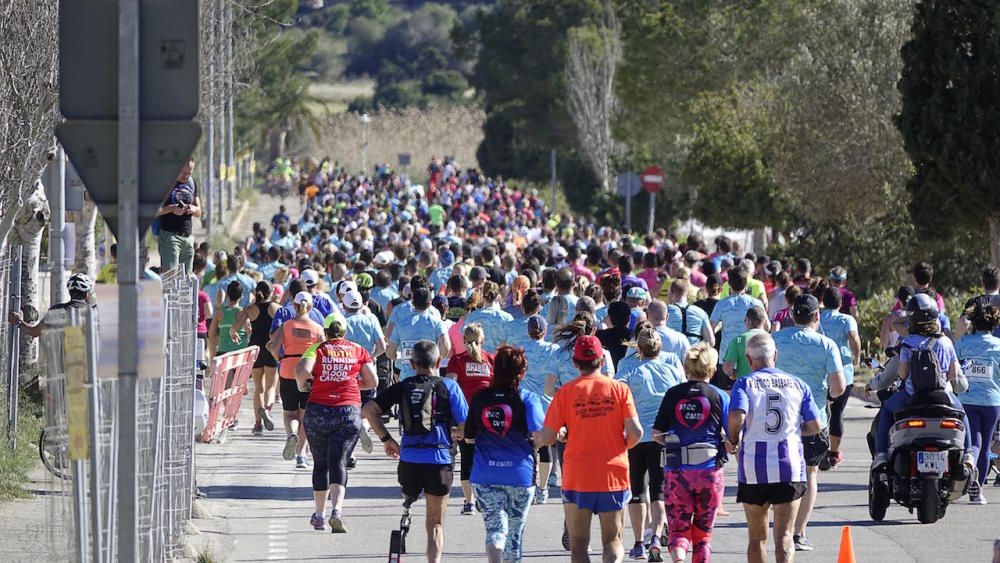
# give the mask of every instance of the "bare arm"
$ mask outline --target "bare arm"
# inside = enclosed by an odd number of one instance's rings
[[[394,342],[390,341],[386,347],[385,353],[389,360],[395,361],[397,358],[398,345]]]
[[[625,420],[624,428],[625,432],[625,438],[626,448],[630,449],[636,445],[641,440],[643,433],[642,427],[638,417],[632,417]]]
[[[201,217],[202,213],[200,197],[196,197],[194,203],[188,207],[188,210],[191,215],[195,217]]]
[[[714,347],[716,340],[714,331],[711,323],[707,323],[703,326],[702,333],[702,338],[710,347]]]
[[[438,345],[440,352],[440,357],[445,358],[450,357],[451,351],[451,345],[450,340],[447,333],[438,336]]]
[[[284,331],[280,328],[271,334],[270,342],[267,344],[267,348],[274,358],[280,358],[280,350],[283,343],[283,337]]]
[[[730,410],[728,420],[728,434],[730,443],[739,445],[742,428],[747,414],[741,410]],[[735,453],[735,447],[730,449],[730,453]]]
[[[546,378],[544,389],[545,394],[550,397],[554,397],[556,390],[557,376],[554,374],[548,374]]]
[[[547,427],[543,427],[540,431],[533,433],[532,437],[535,443],[540,446],[550,446],[556,444],[556,432]]]
[[[383,442],[384,449],[387,455],[392,458],[398,458],[400,454],[400,450],[399,446],[386,428],[381,419],[383,412],[382,408],[373,400],[366,402],[363,408],[363,414],[373,430],[380,440],[384,437],[388,437],[387,441]]]
[[[735,381],[736,377],[733,361],[726,360],[723,365],[723,372],[731,379]]]
[[[373,358],[381,355],[385,353],[386,349],[386,339],[380,335],[376,340],[373,351]]]
[[[821,429],[818,420],[812,420],[804,423],[801,427],[801,436],[810,436],[815,435],[820,433]]]
[[[312,372],[315,365],[315,357],[303,358],[298,363],[296,367],[295,377],[297,385],[300,390],[307,388],[306,382],[312,378]]]
[[[835,399],[839,397],[845,393],[846,389],[846,379],[842,370],[829,373],[827,380],[829,387],[829,396]]]
[[[375,389],[378,384],[378,378],[376,369],[373,363],[369,362],[362,366],[360,374],[360,383],[359,388],[361,391]]]
[[[861,358],[861,340],[859,334],[853,331],[849,333],[848,342],[852,355],[852,359],[855,366],[859,365]]]

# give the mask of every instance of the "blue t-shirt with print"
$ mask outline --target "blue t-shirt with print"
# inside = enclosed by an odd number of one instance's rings
[[[486,352],[493,353],[498,349],[501,343],[505,340],[507,332],[507,325],[513,321],[513,317],[508,313],[502,310],[497,305],[487,307],[478,309],[468,314],[464,326],[468,327],[471,324],[477,323],[483,326],[484,337],[483,348]]]
[[[414,376],[416,372],[409,361],[410,353],[414,344],[422,340],[428,340],[436,344],[440,336],[446,334],[446,328],[442,321],[432,315],[429,310],[415,312],[405,315],[401,315],[402,319],[397,322],[389,340],[396,344],[397,348],[395,365],[400,369],[400,381]]]
[[[477,393],[472,399],[469,411],[469,418],[465,426],[465,438],[475,440],[474,462],[470,481],[475,484],[520,487],[531,487],[535,480],[535,448],[531,440],[531,433],[541,430],[544,420],[544,412],[539,397],[535,394],[522,388],[516,393],[506,390],[487,388]]]
[[[730,399],[726,392],[706,382],[696,381],[688,381],[672,387],[664,396],[651,429],[659,433],[672,433],[678,437],[678,446],[685,446],[701,443],[717,444],[721,450],[722,444],[721,431],[725,429],[728,422]],[[698,464],[682,465],[681,469],[715,469],[721,465],[719,458]]]
[[[521,388],[535,393],[539,398],[546,412],[553,398],[545,394],[545,384],[549,375],[556,375],[559,371],[557,363],[562,357],[559,353],[560,349],[558,345],[542,340],[531,340],[522,346],[526,355],[527,369],[524,377],[521,382]]]
[[[378,320],[373,314],[367,313],[354,312],[346,316],[347,328],[345,338],[349,341],[361,346],[374,356],[374,351],[376,343],[384,336]]]
[[[624,382],[631,390],[639,419],[643,429],[642,442],[648,442],[653,441],[653,425],[665,394],[671,388],[685,381],[684,372],[674,366],[661,361],[657,358],[651,359],[640,359],[633,367],[624,371],[619,369],[615,376],[617,380]]]
[[[971,333],[962,337],[955,346],[955,351],[969,383],[969,390],[961,396],[962,404],[969,405],[995,407],[1000,406],[1000,339],[989,333]]]

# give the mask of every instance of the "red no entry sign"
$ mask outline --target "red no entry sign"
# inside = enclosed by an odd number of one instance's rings
[[[659,167],[654,165],[647,168],[641,173],[641,185],[644,190],[650,193],[656,193],[662,190],[664,182],[664,171]]]

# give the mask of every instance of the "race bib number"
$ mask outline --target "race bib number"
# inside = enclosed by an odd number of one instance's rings
[[[410,360],[412,355],[412,350],[417,341],[402,341],[399,351],[399,360]]]
[[[976,363],[974,362],[967,366],[965,370],[965,375],[970,379],[993,380],[993,375],[994,366],[992,363],[986,364]]]

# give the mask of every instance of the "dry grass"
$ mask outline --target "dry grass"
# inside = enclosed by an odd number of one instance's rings
[[[373,115],[369,128],[368,167],[377,162],[389,162],[395,169],[399,153],[409,152],[412,156],[410,173],[414,180],[423,181],[423,172],[432,156],[452,155],[464,167],[478,166],[475,153],[483,137],[482,127],[486,114],[479,107],[432,107],[425,110],[410,108],[395,110],[385,110]],[[309,151],[316,157],[328,156],[345,164],[352,170],[361,166],[361,130],[357,115],[343,113],[329,116],[323,128],[324,134]]]

